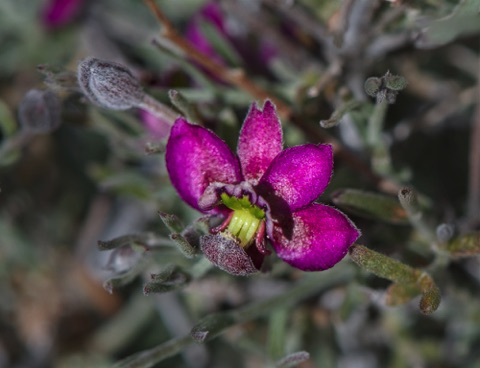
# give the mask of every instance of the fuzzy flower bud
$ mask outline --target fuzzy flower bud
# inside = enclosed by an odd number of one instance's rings
[[[407,81],[403,76],[392,75],[388,70],[385,75],[379,78],[375,77],[371,77],[366,80],[364,85],[364,89],[367,94],[372,97],[376,97],[377,103],[385,101],[389,104],[395,103],[398,92],[405,88],[407,85]]]
[[[84,94],[94,103],[99,106],[115,110],[124,110],[135,107],[141,103],[145,95],[138,81],[127,67],[114,62],[106,61],[91,57],[81,60],[78,66],[78,82]]]
[[[365,91],[369,96],[374,97],[376,96],[380,89],[382,85],[382,82],[380,78],[374,77],[369,77],[365,82],[364,87]]]
[[[389,89],[395,91],[399,91],[404,89],[407,85],[407,81],[404,77],[395,75],[392,75],[388,73],[385,77],[385,86]]]
[[[23,131],[31,133],[47,133],[57,128],[61,124],[60,113],[60,102],[56,95],[52,91],[46,90],[31,89],[26,94],[20,104],[18,113],[19,121]]]

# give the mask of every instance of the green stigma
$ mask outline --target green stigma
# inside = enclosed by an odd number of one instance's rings
[[[233,215],[228,225],[227,230],[228,232],[236,237],[240,240],[240,245],[245,248],[252,244],[258,229],[265,216],[265,212],[261,209],[250,202],[247,195],[239,198],[222,193],[221,197],[223,204],[234,211]]]

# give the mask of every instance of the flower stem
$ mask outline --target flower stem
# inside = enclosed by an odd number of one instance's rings
[[[438,248],[436,234],[434,229],[425,221],[424,214],[421,208],[416,191],[410,187],[404,187],[398,192],[398,196],[400,203],[405,210],[409,219],[410,223],[420,232],[431,245],[434,250],[437,254],[439,250]]]
[[[369,249],[367,247],[357,244],[350,247],[349,252],[351,259],[362,268],[378,276],[392,281],[398,284],[406,286],[412,285],[416,287],[421,291],[422,295],[420,302],[420,309],[425,314],[432,314],[439,306],[441,297],[439,289],[432,278],[429,274],[419,269],[413,268],[400,262],[382,254]]]
[[[160,119],[166,120],[168,122],[172,125],[179,114],[178,114],[165,105],[161,103],[146,93],[142,101],[138,105],[139,108],[146,110],[155,116]]]
[[[283,308],[275,311],[271,314],[269,318],[268,333],[268,345],[269,355],[272,360],[276,360],[282,358],[285,354],[286,330],[288,319],[289,314],[287,309]]]
[[[133,355],[115,364],[112,368],[150,368],[159,362],[177,354],[193,342],[192,338],[188,335],[170,340],[154,348]]]
[[[392,168],[390,156],[388,148],[382,137],[382,132],[386,114],[388,109],[388,103],[385,98],[384,100],[377,102],[368,123],[367,138],[367,143],[372,151],[372,166],[375,172],[382,175],[392,174]]]
[[[388,107],[388,101],[384,100],[375,105],[373,112],[370,117],[368,124],[367,141],[369,146],[373,148],[380,144],[384,144],[381,141],[381,134],[383,126],[384,121]]]

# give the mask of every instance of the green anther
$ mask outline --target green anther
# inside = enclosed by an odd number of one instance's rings
[[[224,192],[221,196],[223,204],[234,211],[232,218],[228,226],[227,231],[239,239],[241,247],[248,247],[253,241],[257,231],[261,223],[265,217],[264,211],[250,202],[247,195],[240,198],[226,195]]]

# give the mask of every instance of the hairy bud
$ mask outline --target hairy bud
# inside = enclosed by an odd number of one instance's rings
[[[385,75],[379,78],[375,77],[371,77],[366,80],[364,85],[364,89],[367,94],[372,97],[376,98],[377,103],[381,103],[385,101],[389,104],[395,103],[398,92],[403,89],[407,86],[407,81],[403,76],[392,75],[388,70]]]
[[[375,97],[376,95],[379,91],[382,85],[382,82],[380,78],[374,77],[370,77],[365,81],[364,88],[366,93],[370,96]]]
[[[385,77],[385,84],[386,88],[387,88],[394,91],[399,91],[403,89],[407,86],[407,81],[404,77],[400,76],[392,75],[388,73]]]
[[[57,128],[61,124],[60,113],[61,104],[57,96],[51,90],[45,90],[31,89],[26,94],[20,104],[18,113],[19,121],[23,131],[31,133],[47,133]]]
[[[125,110],[136,106],[141,103],[145,95],[138,81],[133,75],[128,68],[120,64],[91,57],[81,60],[78,66],[78,82],[84,94],[94,103],[99,106],[115,110]]]

